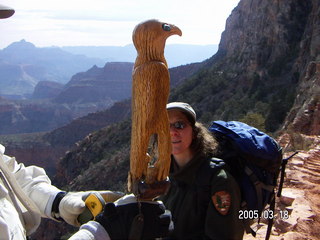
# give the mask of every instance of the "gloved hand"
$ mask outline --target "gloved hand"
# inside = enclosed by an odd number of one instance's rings
[[[78,216],[82,213],[83,213],[86,207],[84,202],[89,195],[94,192],[96,194],[100,194],[103,199],[107,202],[111,202],[115,201],[124,195],[124,194],[119,192],[105,191],[86,191],[84,192],[70,192],[68,193],[64,196],[62,198],[58,204],[58,208],[59,216],[66,222],[71,225],[75,226],[79,226],[81,225],[78,221]]]
[[[173,223],[171,220],[171,212],[165,208],[161,201],[143,201],[138,203],[136,197],[132,194],[125,196],[114,203],[107,203],[103,212],[96,217],[96,221],[100,223],[107,231],[111,239],[148,239],[164,237],[168,236],[169,231],[173,230]]]

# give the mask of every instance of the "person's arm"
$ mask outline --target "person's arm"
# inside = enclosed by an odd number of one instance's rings
[[[51,181],[43,168],[35,166],[26,166],[21,163],[17,163],[14,157],[3,155],[4,160],[10,171],[14,176],[15,179],[22,189],[22,190],[35,204],[39,210],[42,217],[49,218],[56,220],[63,220],[71,225],[79,226],[78,217],[85,209],[85,199],[93,192],[101,195],[105,202],[112,202],[123,196],[124,194],[119,192],[105,191],[97,191],[75,192],[66,193],[51,184]],[[4,147],[1,151],[4,152]]]
[[[207,237],[211,239],[242,239],[244,232],[243,224],[239,218],[239,212],[241,203],[241,199],[240,190],[238,185],[233,177],[229,173],[224,170],[220,170],[217,174],[212,180],[211,193],[211,197],[207,212],[205,231]]]
[[[24,193],[33,201],[40,211],[42,217],[51,217],[51,207],[55,197],[61,190],[51,185],[51,182],[44,169],[36,166],[30,166],[26,167],[23,163],[18,163],[14,157],[10,157],[6,155],[3,155],[3,159],[17,182],[20,186]]]

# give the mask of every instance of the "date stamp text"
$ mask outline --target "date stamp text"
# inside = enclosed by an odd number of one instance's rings
[[[239,210],[239,219],[246,220],[252,220],[261,218],[268,219],[274,219],[279,218],[283,220],[285,220],[289,218],[289,214],[288,210],[281,210],[276,214],[271,210],[264,210],[260,215],[258,210]]]

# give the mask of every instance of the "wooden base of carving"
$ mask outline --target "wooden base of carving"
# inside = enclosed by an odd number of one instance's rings
[[[128,188],[129,192],[131,192],[140,199],[145,200],[152,200],[162,195],[165,195],[168,191],[170,187],[170,182],[168,177],[167,179],[160,181],[156,181],[152,183],[149,184],[144,181],[139,180],[135,179],[135,180],[131,178],[131,174],[129,172],[128,183]]]

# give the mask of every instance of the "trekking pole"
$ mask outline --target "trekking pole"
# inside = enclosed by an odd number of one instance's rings
[[[278,190],[277,197],[280,197],[281,195],[282,190],[284,181],[285,169],[289,159],[290,159],[294,156],[300,152],[298,151],[297,151],[288,157],[282,160],[281,169],[281,176]]]

